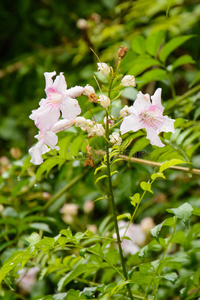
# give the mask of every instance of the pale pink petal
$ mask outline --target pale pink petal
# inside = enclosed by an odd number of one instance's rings
[[[163,116],[162,123],[160,127],[158,128],[159,132],[170,132],[174,133],[175,132],[174,125],[175,120],[170,118],[167,116]]]
[[[165,146],[161,141],[158,135],[158,132],[155,130],[151,128],[145,128],[147,132],[147,139],[149,139],[151,144],[154,145],[155,145],[159,147],[163,147]]]
[[[60,105],[60,109],[62,113],[62,117],[65,119],[75,119],[77,115],[79,115],[81,112],[81,110],[77,100],[69,97],[65,97]]]
[[[81,86],[76,86],[74,87],[73,87],[69,89],[66,91],[66,95],[72,98],[74,98],[78,97],[82,95],[85,89]]]
[[[39,106],[45,105],[47,103],[47,99],[42,98],[39,103]]]
[[[149,94],[144,94],[141,92],[139,92],[135,101],[133,105],[133,108],[139,113],[149,109],[149,108],[151,105],[150,98]]]
[[[43,154],[44,154],[50,150],[48,147],[41,142],[38,142],[35,146],[29,149],[29,152],[31,156],[31,158],[30,162],[31,162],[35,165],[39,165],[43,162],[42,155]]]
[[[56,76],[56,78],[52,86],[55,90],[59,92],[64,96],[67,88],[67,83],[66,85],[65,76],[64,78],[63,73],[60,73],[60,75]]]
[[[55,123],[51,129],[51,131],[56,133],[67,129],[74,125],[75,121],[74,119],[70,120],[66,119],[62,119]]]
[[[159,108],[163,113],[164,109],[164,108],[161,103],[161,95],[162,89],[160,88],[158,88],[155,92],[153,96],[151,96],[152,102],[152,104],[158,107],[159,107]]]
[[[140,129],[144,128],[142,122],[140,122],[140,118],[137,116],[131,115],[126,117],[125,117],[122,123],[120,128],[121,134],[123,134],[129,131],[131,131],[131,130],[135,132],[136,131]]]
[[[55,107],[53,108],[47,105],[42,105],[44,106],[41,106],[30,115],[30,118],[35,121],[35,125],[41,130],[46,131],[46,130],[50,130],[53,125],[58,121],[60,114],[60,112],[59,107]]]
[[[45,91],[53,85],[53,82],[52,77],[56,75],[56,74],[55,70],[54,72],[45,72],[44,75],[45,76],[46,84]]]
[[[53,132],[49,131],[46,131],[44,135],[44,144],[48,145],[51,149],[54,149],[56,144],[58,143],[58,139],[57,135]]]

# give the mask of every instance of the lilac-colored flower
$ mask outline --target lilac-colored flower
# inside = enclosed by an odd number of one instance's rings
[[[129,107],[127,111],[131,115],[125,116],[120,128],[121,134],[123,134],[129,131],[136,131],[143,128],[146,129],[147,137],[152,145],[156,145],[160,147],[165,146],[161,141],[158,135],[161,132],[175,132],[174,127],[174,120],[167,117],[168,116],[163,116],[163,112],[164,108],[161,104],[161,88],[158,88],[155,92],[153,96],[151,96],[151,101],[149,94],[142,94],[140,91],[133,105],[134,106]]]
[[[46,99],[41,99],[40,104],[39,102],[40,107],[36,110],[32,111],[30,118],[35,121],[35,125],[41,130],[45,131],[50,130],[53,125],[57,122],[60,116],[60,110],[62,113],[62,118],[71,120],[81,113],[81,110],[79,106],[78,102],[75,98],[79,96],[84,92],[84,87],[76,86],[68,90],[67,89],[67,85],[64,77],[62,73],[56,77],[53,82],[52,77],[57,74],[54,70],[54,72],[48,72],[44,73],[46,81],[46,85],[45,90],[47,97]]]
[[[54,132],[50,131],[46,131],[44,132],[40,131],[38,135],[34,136],[38,139],[39,142],[36,145],[29,149],[29,152],[31,156],[31,158],[30,162],[31,162],[36,165],[40,165],[43,162],[42,155],[53,149],[59,150],[59,147],[57,146],[56,145],[58,141],[58,137],[57,136]],[[47,146],[47,145],[50,147],[49,149]]]

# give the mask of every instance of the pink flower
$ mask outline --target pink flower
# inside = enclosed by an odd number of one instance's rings
[[[53,72],[48,72],[44,73],[46,81],[46,85],[45,90],[47,97],[46,99],[41,99],[40,104],[39,102],[40,107],[36,110],[32,111],[30,118],[35,121],[35,125],[41,130],[45,131],[50,130],[53,125],[57,122],[60,116],[60,110],[62,113],[62,117],[65,119],[71,120],[81,113],[81,110],[79,106],[78,102],[75,98],[79,96],[84,92],[84,87],[76,86],[68,90],[67,89],[67,85],[64,77],[62,73],[56,77],[53,82],[52,78],[56,73],[55,71]]]
[[[144,95],[140,91],[133,105],[127,109],[129,116],[125,116],[120,128],[121,134],[123,134],[129,131],[136,131],[143,128],[146,129],[147,137],[152,145],[156,145],[160,147],[165,146],[161,141],[158,135],[161,132],[175,132],[174,127],[174,120],[167,117],[168,116],[163,116],[163,112],[164,108],[161,104],[161,90],[159,87],[155,92],[153,96],[151,96],[151,101],[148,93]]]
[[[46,132],[39,131],[39,134],[35,136],[38,140],[39,141],[36,145],[29,149],[29,152],[31,156],[31,158],[30,162],[31,162],[36,165],[40,165],[43,162],[42,155],[50,151],[50,149],[54,149],[58,150],[60,148],[54,145],[56,145],[58,141],[58,138],[54,132],[50,131],[44,131]],[[47,147],[47,145],[50,147],[50,148]]]

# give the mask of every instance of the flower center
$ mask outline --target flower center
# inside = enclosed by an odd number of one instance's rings
[[[140,114],[141,121],[143,122],[144,126],[146,126],[150,127],[154,129],[157,129],[162,122],[160,119],[160,116],[155,114],[155,112],[151,111],[145,111]]]

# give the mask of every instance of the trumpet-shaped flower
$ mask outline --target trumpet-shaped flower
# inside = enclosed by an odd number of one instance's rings
[[[146,129],[147,137],[152,145],[156,145],[160,147],[165,146],[161,141],[158,135],[161,132],[174,132],[174,120],[167,117],[168,116],[163,116],[163,112],[164,108],[161,104],[161,90],[159,87],[155,92],[153,96],[151,96],[151,101],[149,94],[142,94],[140,91],[133,105],[134,106],[129,107],[127,111],[131,115],[125,116],[120,128],[121,133],[123,134],[129,131],[136,131],[143,128]]]
[[[40,104],[39,102],[40,107],[36,110],[32,111],[30,118],[35,121],[35,125],[42,131],[50,130],[53,125],[57,122],[60,116],[60,110],[62,113],[62,118],[71,120],[81,113],[81,110],[79,106],[78,102],[75,98],[79,96],[84,92],[84,87],[76,86],[68,90],[67,89],[67,85],[64,77],[62,73],[56,77],[53,82],[52,77],[57,74],[54,70],[54,72],[48,72],[44,73],[46,81],[46,85],[45,90],[47,97],[46,99],[41,99]]]

